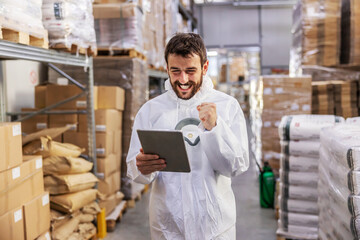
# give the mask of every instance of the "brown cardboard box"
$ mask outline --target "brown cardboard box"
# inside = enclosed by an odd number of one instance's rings
[[[46,107],[46,90],[47,86],[41,85],[39,85],[35,87],[35,108],[41,109]]]
[[[98,109],[96,110],[95,111],[95,131],[98,132],[106,132],[120,130],[122,129],[122,112],[114,109]],[[79,122],[79,132],[87,132],[87,115],[83,114],[79,114],[78,116]]]
[[[104,158],[97,158],[97,164],[98,172],[100,173],[104,173],[104,177],[108,177],[115,172],[121,170],[121,162],[119,156],[118,156],[115,154],[110,154],[108,157]]]
[[[119,131],[115,131],[117,132],[111,131],[113,132],[103,133],[96,133],[96,152],[98,157],[106,157],[111,154],[113,153],[117,153],[121,152],[121,132]],[[63,142],[66,143],[71,143],[86,149],[85,154],[88,154],[88,142],[87,133],[79,132],[65,132],[63,135]]]
[[[1,239],[12,240],[21,240],[25,239],[24,228],[24,222],[23,211],[22,207],[19,207],[15,209],[6,213],[1,216],[0,217],[0,227]]]
[[[124,110],[125,98],[125,93],[124,89],[121,88],[116,86],[97,86],[97,93],[98,97],[97,101],[97,107],[100,109],[111,109]]]
[[[50,230],[47,230],[46,232],[42,234],[37,238],[35,239],[38,240],[51,240]]]
[[[41,114],[32,117],[29,119],[22,121],[21,124],[22,132],[26,133],[27,134],[33,133],[39,131],[43,129],[48,128],[48,115],[46,114]],[[37,111],[40,109],[30,108],[22,108],[21,111],[24,112],[32,112]]]
[[[0,123],[0,172],[14,167],[20,165],[22,162],[22,144],[21,127],[21,123],[9,123],[3,122],[5,123]]]
[[[110,195],[120,190],[120,171],[117,171],[108,177],[103,179],[104,180],[100,180],[98,184],[98,189],[101,193],[106,195]]]
[[[77,131],[78,129],[78,118],[77,114],[63,114],[59,115],[55,114],[50,114],[49,117],[49,127],[51,128],[55,128],[67,126],[71,126],[72,127],[68,130],[71,131]]]
[[[22,181],[20,183],[16,184],[12,187],[6,189],[0,193],[0,216],[8,211],[20,206],[25,203],[44,192],[44,186],[43,173],[42,168],[33,171]]]
[[[115,2],[119,2],[120,1],[111,0],[109,0],[103,1],[108,4],[104,4],[94,5],[93,8],[93,14],[95,19],[119,18],[127,18],[135,16],[135,9],[138,5],[134,3],[121,4]]]
[[[49,106],[76,95],[80,94],[82,91],[81,89],[74,85],[47,85],[46,88],[46,106]],[[86,99],[86,95],[61,105],[55,108],[56,109],[82,109],[86,108],[87,101]],[[97,109],[97,93],[95,87],[94,90],[94,109]]]
[[[49,128],[58,128],[68,126],[70,126],[70,129],[67,131],[77,132],[78,128],[78,124],[76,123],[71,123],[73,124],[69,123],[68,124],[64,123],[49,123]],[[58,139],[60,139],[59,137]]]
[[[0,194],[8,189],[12,188],[17,185],[23,181],[30,175],[37,171],[42,170],[42,157],[40,156],[24,156],[23,159],[24,162],[19,166],[13,168],[2,172],[0,172]]]
[[[25,223],[25,232],[26,240],[32,240],[38,237],[44,232],[50,228],[50,210],[49,197],[49,193],[45,192],[24,205],[23,207]]]

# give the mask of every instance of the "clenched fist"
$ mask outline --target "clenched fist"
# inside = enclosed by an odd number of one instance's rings
[[[156,171],[159,171],[165,168],[166,166],[166,162],[164,159],[160,159],[158,155],[152,154],[144,154],[143,150],[141,147],[140,152],[136,157],[136,165],[139,171],[144,175],[146,175]]]
[[[197,110],[199,111],[199,117],[203,124],[206,129],[210,131],[214,127],[216,126],[217,116],[216,108],[216,104],[212,103],[203,103],[197,106]]]

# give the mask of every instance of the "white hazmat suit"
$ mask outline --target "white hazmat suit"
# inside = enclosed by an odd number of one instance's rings
[[[172,88],[169,78],[165,83],[165,88],[167,92],[145,103],[139,111],[135,119],[127,160],[128,176],[136,182],[146,184],[153,182],[151,194],[149,211],[151,238],[155,240],[164,239],[206,240],[215,239],[235,239],[235,232],[236,213],[235,198],[231,186],[231,178],[247,170],[249,165],[248,142],[246,124],[243,113],[236,99],[221,92],[215,90],[209,77],[205,76],[200,90],[189,100],[179,99]],[[196,107],[204,102],[216,103],[217,125],[210,131],[205,130],[201,123],[198,127],[198,134],[201,141],[194,147],[185,142],[191,169],[191,173],[157,172],[147,175],[142,175],[136,167],[136,157],[141,147],[136,130],[141,129],[161,129],[174,130],[178,122],[186,118],[200,118]]]

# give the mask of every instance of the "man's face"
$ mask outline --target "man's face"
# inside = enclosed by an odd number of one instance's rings
[[[171,84],[175,92],[179,98],[187,100],[191,98],[198,92],[200,88],[202,83],[203,75],[205,75],[208,68],[208,60],[202,68],[201,65],[200,56],[195,54],[187,57],[182,57],[181,55],[171,54],[168,57],[168,62],[167,69],[170,79]]]

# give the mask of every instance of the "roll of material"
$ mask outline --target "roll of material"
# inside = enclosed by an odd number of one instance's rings
[[[280,183],[280,194],[286,198],[291,199],[308,200],[313,201],[317,201],[318,197],[318,190],[316,186],[314,187],[303,186],[289,185]]]
[[[344,118],[332,115],[291,115],[287,116],[283,116],[281,122],[279,126],[279,134],[280,138],[286,141],[293,140],[299,140],[320,139],[320,130],[325,127],[333,126],[337,123],[344,122]]]
[[[318,226],[319,221],[319,217],[316,215],[309,214],[305,214],[289,212],[280,211],[279,213],[282,226],[285,230],[290,225],[292,225],[304,227],[317,228]]]
[[[279,201],[281,205],[281,210],[284,211],[289,212],[315,214],[315,215],[318,214],[319,209],[316,201],[297,200],[295,199],[288,199],[280,195],[279,198],[280,199]]]
[[[320,141],[318,140],[314,140],[310,141],[282,141],[280,142],[281,148],[281,153],[286,155],[297,156],[303,156],[317,158],[319,157]]]
[[[314,172],[314,173],[318,171],[318,163],[319,159],[317,158],[298,156],[294,156],[283,154],[281,154],[280,160],[281,164],[281,168],[286,171],[297,172]]]
[[[318,179],[318,174],[310,172],[295,172],[287,171],[280,169],[280,178],[282,183],[289,185],[309,186],[317,187]]]

